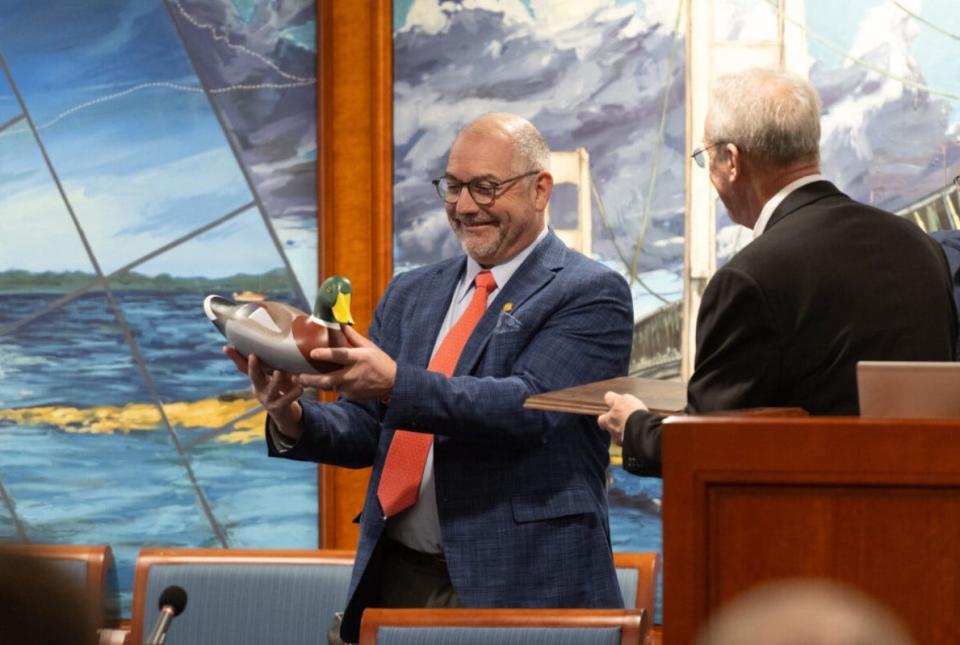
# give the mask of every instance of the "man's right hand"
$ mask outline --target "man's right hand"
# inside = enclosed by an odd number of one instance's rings
[[[300,422],[303,412],[298,400],[304,391],[298,376],[275,369],[270,375],[265,371],[257,357],[251,354],[246,358],[231,346],[224,346],[223,351],[234,363],[238,370],[246,374],[250,380],[252,392],[268,413],[276,426],[277,430],[292,441],[297,441],[302,433]]]

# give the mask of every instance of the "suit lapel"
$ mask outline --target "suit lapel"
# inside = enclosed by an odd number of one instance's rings
[[[835,196],[844,196],[830,181],[823,181],[815,181],[800,187],[788,195],[772,214],[766,230],[772,227],[789,215],[824,198]]]
[[[517,311],[522,311],[522,304],[549,283],[563,265],[563,259],[568,250],[551,229],[544,240],[542,240],[511,277],[506,286],[502,288],[481,319],[471,335],[459,359],[455,373],[457,375],[469,374],[473,371],[479,358],[490,339],[505,305],[509,302],[511,315],[518,315]]]
[[[427,274],[422,281],[417,300],[418,306],[411,307],[413,312],[409,321],[405,322],[411,334],[422,335],[431,341],[424,343],[413,343],[412,364],[426,367],[429,363],[436,340],[450,304],[455,289],[466,265],[466,258],[463,256],[457,259],[442,263],[434,271]]]

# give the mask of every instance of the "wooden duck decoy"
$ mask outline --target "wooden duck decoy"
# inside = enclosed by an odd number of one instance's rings
[[[207,317],[229,342],[244,356],[254,354],[268,367],[292,373],[312,374],[325,373],[340,368],[338,364],[315,361],[309,358],[312,348],[349,346],[340,325],[354,323],[350,312],[351,282],[342,276],[331,276],[322,283],[318,291],[313,315],[309,315],[297,308],[283,303],[266,300],[258,302],[235,303],[218,295],[208,295],[204,300],[203,306]]]

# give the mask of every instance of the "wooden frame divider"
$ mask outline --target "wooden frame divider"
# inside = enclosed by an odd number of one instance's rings
[[[661,560],[659,552],[615,552],[613,556],[615,568],[632,568],[637,569],[638,575],[636,597],[632,599],[635,607],[645,609],[652,622],[655,605],[655,599],[657,584],[661,568]]]
[[[321,278],[337,273],[350,278],[353,288],[353,314],[359,331],[366,334],[376,304],[393,274],[392,247],[392,1],[346,2],[339,0],[318,0],[316,7],[318,30],[317,92],[318,130],[318,242]],[[351,470],[323,465],[319,467],[319,547],[355,549],[359,533],[351,520],[362,506],[370,469]]]
[[[364,613],[361,625],[360,645],[376,645],[379,627],[424,628],[451,627],[484,628],[529,628],[533,627],[556,628],[583,628],[590,629],[619,628],[621,632],[621,645],[641,645],[648,627],[648,617],[644,609],[535,609],[525,608],[503,609],[481,608],[433,609],[395,609],[369,608]]]

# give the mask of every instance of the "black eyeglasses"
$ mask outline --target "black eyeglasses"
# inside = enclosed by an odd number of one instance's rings
[[[722,145],[728,142],[721,141],[704,147],[695,149],[691,156],[691,157],[700,168],[706,168],[706,157],[705,153],[710,149]]]
[[[471,197],[477,205],[485,206],[490,204],[512,184],[526,177],[539,174],[541,170],[533,170],[522,174],[502,180],[497,180],[486,177],[477,177],[467,182],[463,182],[453,177],[445,176],[432,180],[439,196],[448,204],[456,204],[464,186],[466,186]]]

